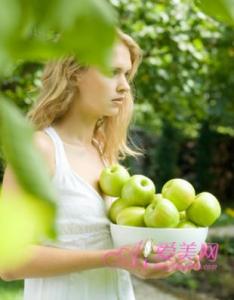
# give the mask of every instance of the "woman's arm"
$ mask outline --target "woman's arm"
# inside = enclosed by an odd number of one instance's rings
[[[104,258],[106,254],[113,250],[109,249],[103,250],[73,250],[63,249],[45,246],[33,245],[29,248],[30,252],[30,258],[25,264],[20,267],[3,272],[2,273],[0,269],[0,278],[6,281],[18,280],[27,278],[46,277],[54,276],[91,269],[106,267],[107,265]]]

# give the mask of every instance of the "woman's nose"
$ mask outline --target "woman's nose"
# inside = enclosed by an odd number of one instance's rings
[[[126,78],[124,77],[126,76],[122,76],[120,80],[119,79],[118,87],[118,91],[124,92],[128,92],[130,89],[129,83],[128,82]]]

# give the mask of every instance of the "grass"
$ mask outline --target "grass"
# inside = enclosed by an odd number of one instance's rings
[[[5,290],[0,289],[0,300],[22,300],[23,298],[23,291],[20,290],[16,291]]]
[[[1,280],[0,281],[0,300],[22,300],[23,298],[23,281],[6,282]]]

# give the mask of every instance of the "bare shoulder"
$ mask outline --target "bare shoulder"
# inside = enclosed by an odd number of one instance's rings
[[[53,143],[49,136],[45,133],[42,131],[35,131],[33,137],[33,142],[35,146],[41,154],[45,162],[49,176],[53,176],[55,169],[55,154]],[[3,195],[9,191],[14,191],[18,192],[22,191],[21,186],[20,186],[16,177],[10,165],[8,163],[4,171],[1,193]]]
[[[54,175],[55,167],[55,154],[54,145],[50,137],[43,131],[35,131],[33,138],[34,142],[35,145],[44,158],[47,165],[49,169],[49,173],[51,177],[52,176]]]
[[[40,150],[45,153],[52,151],[53,151],[54,145],[53,147],[53,143],[50,137],[43,131],[35,131],[34,134],[33,139],[35,144],[39,149]]]

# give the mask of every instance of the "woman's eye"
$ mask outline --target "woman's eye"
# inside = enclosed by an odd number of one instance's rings
[[[119,74],[119,70],[113,70],[113,75],[115,75]]]
[[[111,71],[112,76],[117,76],[115,75],[121,74],[121,70],[115,69]],[[128,72],[124,74],[127,79],[129,79],[130,75],[130,72]]]
[[[130,73],[126,73],[125,75],[127,79],[128,78],[130,77]]]

